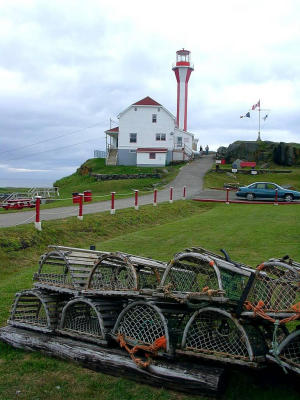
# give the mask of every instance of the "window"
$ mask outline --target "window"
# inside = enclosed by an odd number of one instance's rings
[[[177,139],[177,147],[182,147],[182,137],[178,136]]]
[[[265,183],[258,183],[256,186],[257,189],[265,189],[265,185],[266,187]]]
[[[157,121],[157,114],[152,114],[152,123],[156,123]]]
[[[277,186],[275,184],[267,183],[266,185],[266,189],[273,190],[277,189]]]
[[[159,141],[166,141],[166,134],[164,133],[157,133],[156,136],[156,140]]]
[[[135,106],[134,111],[137,111],[137,107],[136,108]]]
[[[136,143],[137,141],[137,133],[130,133],[130,143]]]
[[[152,152],[150,153],[149,154],[149,159],[156,159],[156,153]]]
[[[136,150],[130,149],[132,150],[129,150],[130,153],[136,153]]]
[[[160,108],[158,108],[157,111],[160,112]]]

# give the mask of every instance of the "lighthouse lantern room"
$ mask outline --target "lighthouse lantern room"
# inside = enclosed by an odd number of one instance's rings
[[[187,111],[188,89],[188,84],[191,73],[194,69],[194,68],[190,61],[190,51],[183,49],[176,52],[176,63],[172,68],[175,74],[177,82],[177,122],[178,128],[187,131]]]

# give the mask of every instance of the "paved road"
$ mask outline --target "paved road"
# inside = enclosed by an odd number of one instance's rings
[[[169,200],[169,187],[174,186],[174,200],[182,198],[183,186],[187,186],[187,198],[199,197],[204,198],[225,199],[225,192],[214,190],[203,190],[203,177],[213,164],[213,155],[207,155],[182,167],[176,178],[162,190],[158,192],[157,202],[164,202]],[[33,222],[35,217],[35,210],[4,214],[0,215],[0,227],[14,226]],[[60,219],[78,215],[78,206],[63,207],[41,210],[41,220],[47,220]],[[89,214],[106,211],[110,209],[110,201],[97,202],[99,203],[84,204],[83,214]],[[119,199],[115,201],[115,209],[133,207],[133,197],[131,198]],[[139,196],[139,205],[151,204],[153,201],[153,194]],[[234,197],[235,195],[229,194]]]

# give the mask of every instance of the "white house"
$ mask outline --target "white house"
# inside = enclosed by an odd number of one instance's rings
[[[163,166],[168,164],[172,161],[187,160],[191,158],[197,145],[197,141],[192,133],[178,129],[176,118],[164,107],[150,97],[146,97],[130,106],[119,114],[119,127],[113,128],[105,131],[107,139],[107,152],[108,156],[107,161],[107,165],[127,165],[150,166]]]
[[[150,97],[147,97],[131,105],[118,115],[119,122],[119,126],[105,131],[106,137],[107,165],[127,165],[150,166],[164,166],[173,161],[187,160],[193,157],[193,151],[197,150],[197,145],[198,139],[195,139],[193,134],[187,131],[187,103],[188,81],[193,68],[190,62],[190,51],[182,49],[177,52],[177,61],[173,68],[177,82],[177,118],[160,104]]]

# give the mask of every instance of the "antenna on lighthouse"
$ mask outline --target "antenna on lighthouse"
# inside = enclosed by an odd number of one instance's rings
[[[176,51],[176,63],[172,68],[175,74],[177,82],[177,124],[179,129],[186,131],[187,129],[187,111],[188,89],[188,83],[191,73],[194,69],[194,67],[190,60],[190,56],[191,52],[183,48],[184,49]]]

